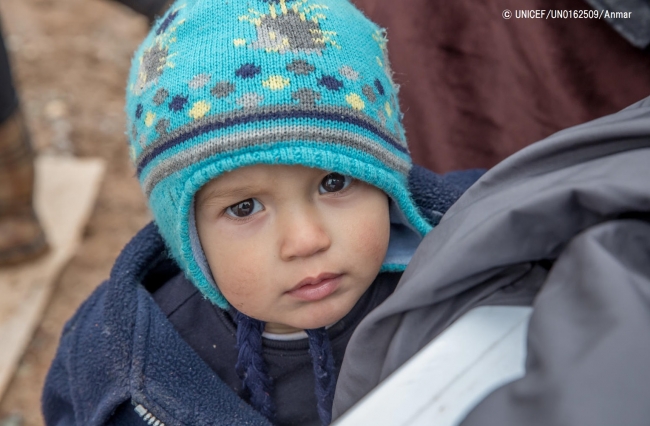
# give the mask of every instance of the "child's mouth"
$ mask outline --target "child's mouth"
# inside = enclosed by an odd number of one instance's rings
[[[299,283],[291,290],[286,293],[304,301],[318,301],[332,294],[338,287],[341,280],[342,274],[324,273],[315,278],[309,277],[303,280]]]

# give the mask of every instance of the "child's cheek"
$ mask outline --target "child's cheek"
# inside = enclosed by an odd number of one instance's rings
[[[265,274],[264,270],[266,263],[262,258],[261,247],[247,239],[222,239],[223,242],[214,253],[213,261],[209,262],[218,287],[229,302],[238,309],[247,301],[252,300],[258,293],[255,286]]]
[[[390,230],[388,221],[384,222],[379,222],[372,230],[368,229],[367,232],[367,241],[368,253],[375,263],[381,265],[385,257],[389,242],[389,236]]]
[[[356,252],[364,255],[365,260],[369,261],[375,265],[380,264],[385,257],[388,245],[390,232],[390,225],[388,212],[386,207],[386,212],[374,210],[371,214],[365,215],[362,217],[357,217],[357,220],[351,222],[351,226],[346,230],[348,235],[355,240],[352,243]]]
[[[212,260],[209,262],[214,276],[221,291],[229,302],[237,307],[236,300],[254,296],[256,292],[254,286],[265,274],[264,268],[266,264],[264,251],[268,248],[265,225],[268,221],[267,217],[261,216],[244,223],[237,223],[224,217],[218,222],[213,247]]]
[[[251,302],[254,298],[256,294],[256,290],[252,284],[258,281],[258,269],[254,268],[247,262],[233,262],[224,263],[219,272],[215,276],[219,288],[228,302],[239,310],[245,310],[247,302]]]
[[[219,240],[226,242],[232,242],[238,244],[253,244],[261,238],[264,238],[263,233],[270,219],[268,212],[260,212],[248,221],[239,223],[232,219],[224,217],[220,218],[216,223],[215,231],[219,236]]]

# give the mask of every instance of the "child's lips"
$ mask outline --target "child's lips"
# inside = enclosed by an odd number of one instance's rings
[[[292,296],[305,301],[318,301],[330,295],[338,288],[343,274],[324,273],[315,278],[309,277],[303,280],[287,293]]]

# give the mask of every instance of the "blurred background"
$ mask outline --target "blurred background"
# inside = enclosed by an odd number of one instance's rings
[[[85,229],[82,242],[72,260],[63,270],[55,284],[55,290],[32,339],[0,404],[0,419],[5,419],[12,413],[21,414],[25,426],[43,425],[40,413],[40,395],[45,376],[55,352],[63,324],[98,284],[107,278],[114,260],[122,248],[137,231],[151,219],[130,163],[125,136],[124,97],[127,74],[133,52],[148,30],[147,18],[118,3],[98,0],[1,0],[0,9],[4,35],[22,108],[30,131],[33,145],[38,154],[104,158],[107,166],[91,217]]]

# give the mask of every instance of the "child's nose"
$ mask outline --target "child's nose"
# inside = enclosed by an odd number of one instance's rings
[[[280,256],[283,260],[287,261],[298,258],[305,258],[327,250],[331,244],[331,240],[323,225],[322,221],[315,212],[310,209],[306,209],[295,213],[281,221],[281,237]]]

